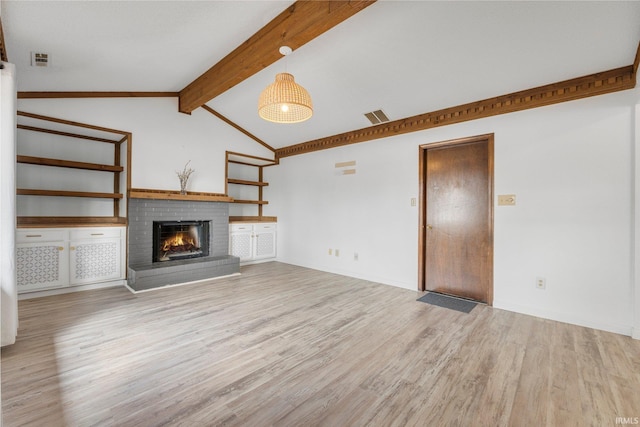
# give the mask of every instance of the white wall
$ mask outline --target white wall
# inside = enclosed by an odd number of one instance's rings
[[[264,192],[270,203],[265,209],[265,215],[278,215],[278,260],[285,262],[362,278],[410,289],[417,289],[418,239],[418,207],[410,207],[410,199],[418,196],[418,147],[422,144],[489,133],[495,133],[495,194],[517,194],[516,207],[495,206],[494,279],[494,307],[521,312],[630,335],[633,322],[632,236],[634,112],[638,92],[633,90],[531,110],[283,159],[280,166],[266,169],[265,178],[271,184]],[[337,176],[334,163],[351,160],[357,161],[356,176]],[[537,290],[534,285],[536,276],[546,277],[546,290]],[[340,250],[340,257],[328,255],[328,248]],[[359,260],[354,262],[353,253],[358,252]]]
[[[0,302],[1,346],[9,345],[15,343],[18,325],[18,316],[15,244],[16,211],[15,180],[15,135],[16,117],[15,113],[16,95],[16,73],[14,64],[2,63],[4,67],[0,72],[0,179]]]
[[[197,109],[190,116],[178,112],[177,98],[98,98],[93,99],[23,99],[18,102],[19,110],[120,130],[132,132],[132,187],[139,188],[169,190],[179,190],[180,186],[176,171],[181,171],[188,161],[195,172],[190,178],[187,190],[217,193],[225,193],[225,150],[267,157],[272,154],[257,143],[202,109]]]
[[[632,293],[634,297],[635,313],[634,324],[632,334],[633,338],[640,339],[640,90],[638,90],[636,99],[634,136],[635,141],[634,150],[634,176],[635,174],[634,187],[635,202],[634,209],[634,233],[635,231],[634,258],[635,261],[633,269],[634,284]]]

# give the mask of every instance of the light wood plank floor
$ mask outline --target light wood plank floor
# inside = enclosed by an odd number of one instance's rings
[[[640,417],[640,342],[618,335],[479,306],[468,315],[415,301],[420,293],[274,262],[244,267],[241,276],[134,295],[121,287],[21,301],[18,343],[2,350],[2,407],[5,426],[317,426],[615,426],[617,417]]]

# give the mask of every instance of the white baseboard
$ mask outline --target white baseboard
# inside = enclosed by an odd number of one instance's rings
[[[276,258],[264,258],[266,259],[253,260],[247,261],[243,261],[238,264],[241,266],[264,263],[268,262],[272,262],[276,261]]]
[[[537,317],[590,328],[619,334],[628,336],[632,336],[633,330],[631,325],[610,324],[577,317],[567,313],[555,312],[547,310],[543,310],[533,307],[498,300],[494,300],[493,307],[496,308]],[[636,334],[640,331],[635,331]]]
[[[303,263],[288,259],[287,260],[278,258],[276,261],[301,267],[345,276],[368,281],[409,290],[413,290],[417,291],[417,282],[408,282],[400,281],[394,278],[390,278],[368,274],[364,274],[354,271],[335,268],[333,266],[321,264],[311,264]]]
[[[70,293],[74,292],[98,289],[122,286],[126,286],[126,280],[117,280],[115,281],[111,281],[92,284],[72,286],[31,292],[19,294],[17,299],[21,300],[56,295]]]

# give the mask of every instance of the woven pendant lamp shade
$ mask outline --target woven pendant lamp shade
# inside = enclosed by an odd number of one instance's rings
[[[275,82],[271,84],[261,93],[258,104],[258,113],[260,117],[268,121],[279,123],[298,123],[309,119],[313,113],[313,108],[311,98],[308,92],[301,86],[295,83],[293,75],[286,73],[280,73],[276,75]]]

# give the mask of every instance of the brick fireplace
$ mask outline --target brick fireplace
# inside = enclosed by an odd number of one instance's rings
[[[229,240],[228,228],[229,222],[229,212],[228,203],[222,202],[147,199],[131,198],[128,203],[129,237],[128,286],[135,291],[229,275],[239,272],[239,259],[228,254]],[[195,258],[188,257],[176,258],[166,262],[154,262],[154,223],[162,222],[180,225],[201,222],[207,222],[207,235],[208,255]]]

